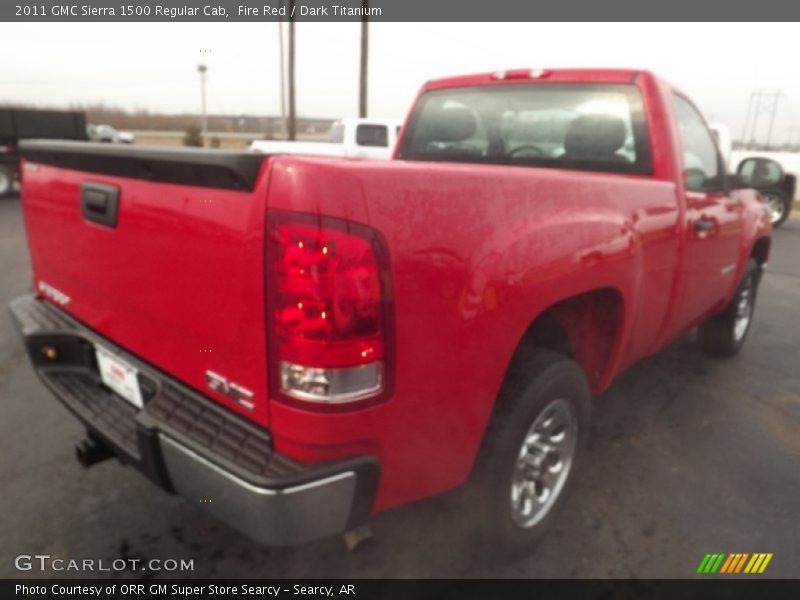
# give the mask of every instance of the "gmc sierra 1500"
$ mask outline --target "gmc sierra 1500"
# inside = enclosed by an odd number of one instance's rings
[[[700,345],[714,355],[729,356],[739,351],[751,324],[757,287],[769,253],[771,230],[768,212],[757,196],[726,174],[715,143],[700,113],[684,95],[651,73],[625,70],[523,70],[438,80],[425,84],[409,116],[393,160],[381,162],[197,150],[167,150],[47,141],[24,142],[23,202],[36,292],[11,304],[36,373],[90,432],[77,453],[86,466],[113,454],[265,544],[294,544],[354,528],[375,513],[468,484],[476,529],[510,549],[527,549],[555,518],[589,432],[590,394],[602,392],[623,369],[696,326]]]

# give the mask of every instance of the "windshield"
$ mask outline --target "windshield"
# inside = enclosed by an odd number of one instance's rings
[[[632,85],[580,84],[531,84],[486,86],[440,90],[425,93],[416,108],[399,153],[399,158],[410,160],[446,161],[523,165],[633,173],[649,173],[651,169],[647,131],[639,91]]]

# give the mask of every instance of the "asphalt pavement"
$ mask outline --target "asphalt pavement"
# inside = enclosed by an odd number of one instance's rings
[[[506,562],[491,560],[492,548],[465,542],[459,531],[468,527],[469,513],[456,513],[450,497],[427,500],[378,516],[373,522],[374,540],[350,554],[339,537],[292,549],[262,547],[215,520],[196,505],[158,490],[138,473],[111,460],[85,471],[74,458],[74,444],[82,439],[82,427],[35,378],[7,315],[0,313],[0,577],[78,575],[73,572],[18,572],[13,561],[20,554],[46,554],[67,559],[102,559],[107,564],[118,558],[193,559],[193,577],[368,577],[692,577],[706,552],[767,552],[775,554],[763,577],[800,577],[800,291],[800,218],[793,216],[776,234],[768,272],[762,282],[755,320],[745,348],[736,359],[721,361],[704,356],[689,336],[623,373],[609,391],[596,399],[590,452],[556,526],[528,557]],[[19,198],[0,199],[0,306],[30,289],[30,268]],[[101,572],[100,576],[157,577],[167,574],[148,572]]]

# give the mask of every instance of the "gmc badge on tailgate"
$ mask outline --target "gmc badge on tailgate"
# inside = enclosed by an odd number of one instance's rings
[[[205,373],[207,386],[213,391],[225,396],[249,410],[253,410],[254,406],[253,398],[254,396],[253,392],[234,383],[230,382],[224,377],[208,369]]]

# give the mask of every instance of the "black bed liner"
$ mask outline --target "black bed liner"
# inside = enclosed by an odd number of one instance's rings
[[[168,148],[50,140],[25,140],[20,143],[20,153],[28,161],[69,169],[101,174],[159,182],[203,187],[253,191],[265,154],[195,148]]]

